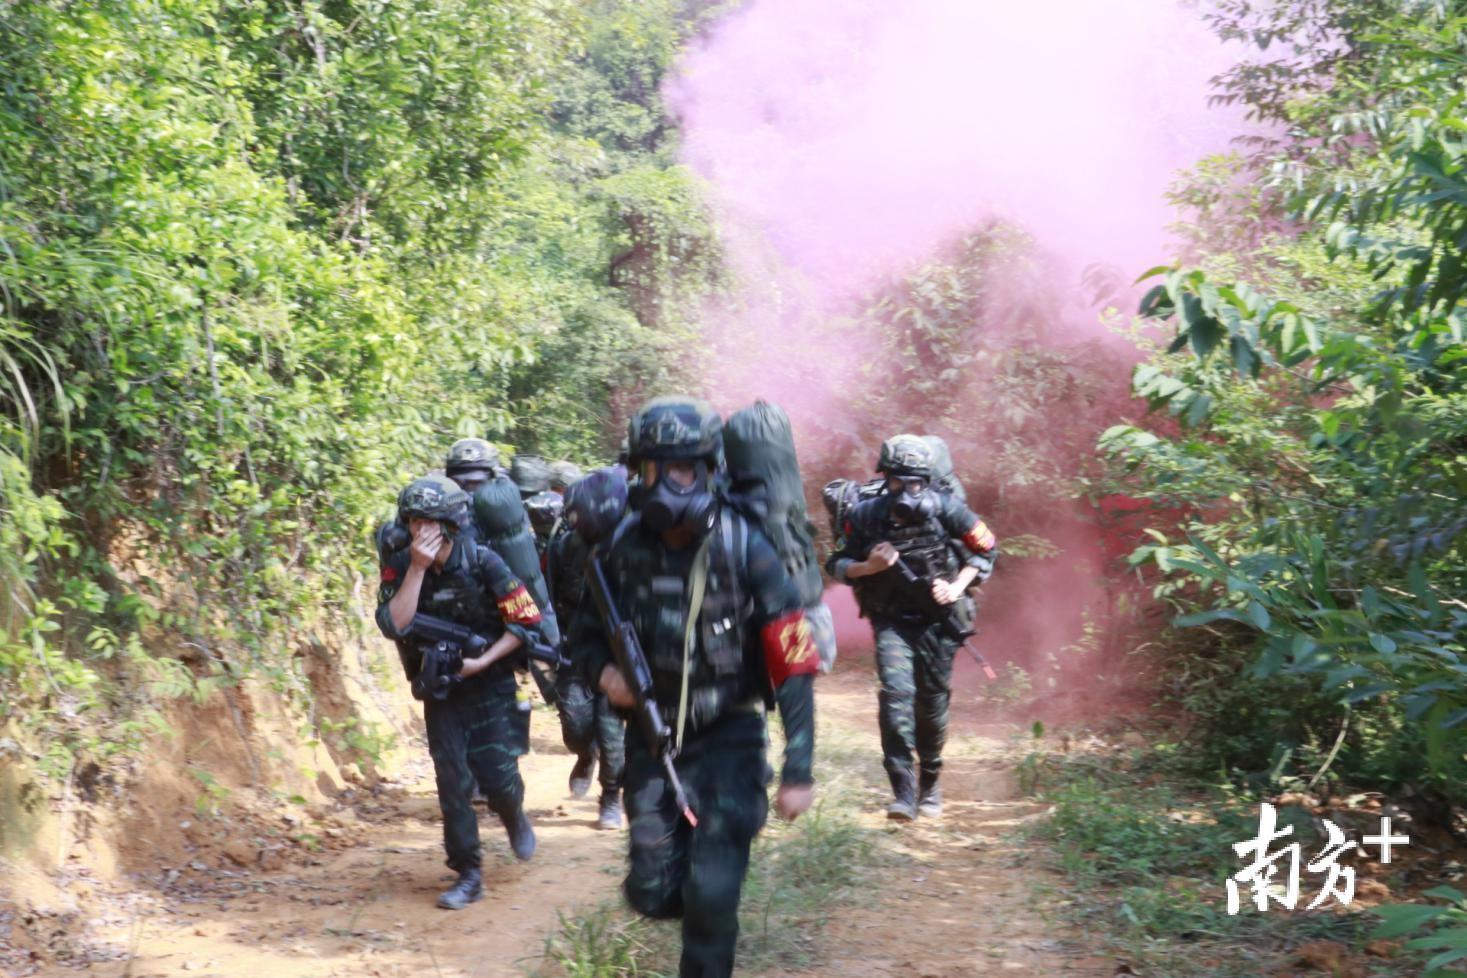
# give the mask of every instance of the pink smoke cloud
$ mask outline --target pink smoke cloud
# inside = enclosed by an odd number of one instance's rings
[[[1241,125],[1236,113],[1208,109],[1209,79],[1237,59],[1190,10],[1171,0],[1129,0],[1120,4],[1078,0],[798,0],[755,0],[722,21],[686,55],[667,91],[682,122],[685,159],[712,184],[735,256],[766,270],[771,250],[786,274],[798,273],[820,299],[833,299],[860,291],[883,274],[926,256],[951,236],[994,216],[1017,222],[1075,271],[1096,262],[1117,266],[1129,279],[1169,254],[1165,226],[1176,218],[1162,196],[1176,169],[1226,147]]]
[[[974,504],[1004,535],[1035,531],[1060,549],[1051,559],[1001,560],[982,613],[983,644],[992,659],[1039,669],[1081,638],[1088,619],[1105,620],[1118,589],[1104,569],[1127,541],[1110,541],[1081,501],[1068,501],[1057,519],[1040,518],[1055,505],[1039,485],[1004,479],[994,460],[1002,430],[990,420],[990,402],[1005,345],[1003,308],[1023,306],[1037,290],[1052,300],[1043,342],[1078,349],[1073,361],[1106,384],[1089,407],[1057,397],[1023,448],[1077,474],[1093,457],[1094,436],[1130,408],[1126,375],[1140,353],[1107,334],[1079,279],[1089,265],[1109,266],[1123,282],[1174,256],[1167,227],[1179,218],[1164,197],[1178,170],[1228,147],[1247,128],[1239,110],[1209,108],[1210,79],[1244,56],[1209,33],[1196,9],[1171,0],[750,0],[691,47],[666,87],[667,101],[681,121],[684,160],[707,181],[739,289],[710,300],[703,320],[711,367],[702,392],[727,411],[761,396],[785,406],[794,424],[807,479],[868,474],[876,447],[861,416],[864,392],[882,385],[882,338],[862,332],[861,300],[913,266],[939,257],[954,240],[1000,219],[1020,227],[1034,239],[1039,275],[984,283],[990,301],[969,330],[976,348],[996,354],[968,365],[943,404],[913,402],[901,428],[945,434]],[[871,647],[869,632],[840,587],[830,591],[847,652]],[[1051,678],[1089,685],[1089,674]]]

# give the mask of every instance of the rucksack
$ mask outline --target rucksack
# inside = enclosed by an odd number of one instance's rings
[[[956,475],[950,451],[944,439],[935,435],[924,435],[920,438],[933,448],[934,460],[932,482],[933,487],[956,498],[966,505],[966,492]]]
[[[789,418],[780,407],[761,401],[728,417],[723,430],[724,450],[730,482],[729,499],[741,513],[761,527],[772,542],[799,593],[801,604],[807,607],[819,602],[824,589],[814,542],[814,528],[807,515],[804,492]]]
[[[541,633],[549,644],[558,645],[560,640],[559,630],[541,567],[534,535],[517,486],[506,476],[496,476],[478,489],[472,499],[473,516],[482,540],[508,565],[511,571],[525,586],[542,612]]]

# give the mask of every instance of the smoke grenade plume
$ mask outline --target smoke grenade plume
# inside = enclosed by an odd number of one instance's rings
[[[1209,80],[1236,60],[1191,8],[1172,0],[1029,0],[751,0],[718,22],[685,56],[666,93],[682,124],[685,160],[708,182],[739,289],[707,309],[706,336],[713,352],[706,394],[728,409],[762,396],[785,406],[795,424],[808,480],[815,486],[835,475],[867,477],[880,439],[903,429],[945,435],[976,508],[1035,559],[1001,561],[983,616],[991,657],[1033,664],[1080,639],[1107,602],[1099,571],[1108,545],[1068,484],[1093,461],[1095,434],[1130,409],[1126,379],[1135,350],[1116,350],[1080,280],[1099,266],[1123,283],[1169,257],[1167,189],[1178,169],[1226,148],[1242,121],[1234,113],[1208,110]],[[1075,595],[1063,611],[1027,598],[1027,593]]]

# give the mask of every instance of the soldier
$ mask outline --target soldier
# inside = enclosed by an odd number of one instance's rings
[[[595,694],[575,669],[557,670],[552,690],[542,690],[548,701],[553,699],[560,720],[563,745],[577,758],[568,779],[568,789],[573,797],[582,798],[588,793],[597,761]],[[554,581],[551,560],[552,535],[565,536],[560,532],[564,501],[560,493],[549,489],[534,493],[523,501],[534,533],[535,543],[550,600],[558,621],[568,623],[570,619],[561,610],[566,607],[557,591],[562,591],[580,582]],[[603,763],[603,795],[598,827],[613,829],[620,828],[619,769],[608,771]],[[604,778],[615,776],[615,792],[608,798]]]
[[[509,471],[509,477],[519,489],[522,499],[529,500],[533,495],[550,490],[551,471],[549,464],[542,456],[531,454],[518,454],[513,457]]]
[[[884,761],[894,794],[887,817],[910,822],[919,813],[936,818],[941,812],[940,772],[947,725],[951,674],[956,645],[902,593],[894,567],[900,559],[919,577],[930,582],[932,598],[943,605],[958,603],[970,621],[973,611],[967,588],[988,578],[997,554],[996,539],[984,522],[953,496],[932,489],[933,457],[931,446],[914,435],[897,435],[883,444],[877,469],[887,479],[882,493],[857,504],[847,515],[838,548],[826,564],[833,578],[852,585],[875,633],[879,690],[879,723]],[[914,749],[920,766],[920,783],[914,778],[912,757]]]
[[[563,512],[563,500],[560,493],[546,489],[524,499],[524,506],[534,533],[536,548],[541,560],[542,571],[545,565],[545,557],[551,534],[559,523]]]
[[[583,477],[584,473],[575,463],[568,461],[558,461],[550,464],[549,487],[551,491],[564,495],[571,485]]]
[[[466,438],[457,441],[450,447],[445,464],[445,472],[471,497],[483,485],[497,474],[500,458],[498,450],[484,439]]]
[[[429,652],[414,634],[415,615],[428,614],[466,627],[492,642],[484,653],[465,659],[443,698],[424,695],[426,730],[437,781],[448,866],[459,875],[455,885],[438,897],[438,907],[459,910],[482,897],[481,856],[477,817],[471,802],[476,782],[505,827],[516,858],[528,860],[536,849],[535,833],[522,805],[524,788],[516,760],[528,750],[528,714],[516,708],[515,651],[538,640],[541,615],[532,597],[492,549],[477,544],[465,532],[470,520],[467,495],[446,476],[428,476],[412,482],[398,497],[399,520],[411,534],[411,546],[384,555],[376,620],[383,634],[397,642],[409,680],[417,680]]]
[[[589,791],[591,775],[598,756],[600,788],[598,827],[609,831],[622,827],[621,791],[625,765],[625,722],[603,693],[592,689],[577,669],[560,669],[555,680],[564,744],[579,759],[571,774],[570,790],[577,798]],[[626,501],[626,479],[614,469],[598,470],[572,484],[565,495],[566,517],[548,544],[547,579],[558,618],[569,624],[586,598],[587,563],[593,545],[620,520]],[[593,520],[584,518],[591,506],[600,507]]]
[[[598,552],[620,613],[638,634],[648,659],[656,701],[672,726],[676,768],[698,822],[683,818],[664,768],[637,726],[628,731],[625,799],[630,825],[630,869],[623,888],[631,907],[652,918],[682,918],[681,978],[726,978],[732,973],[740,892],[752,842],[768,815],[765,709],[777,700],[788,742],[775,807],[783,817],[794,818],[807,809],[813,798],[814,676],[819,664],[796,590],[773,547],[760,528],[722,502],[714,490],[723,464],[721,420],[706,403],[684,398],[658,398],[641,407],[630,423],[630,461],[639,478],[634,508]],[[627,679],[613,662],[603,620],[583,603],[572,631],[572,646],[586,676],[619,708],[635,705]]]

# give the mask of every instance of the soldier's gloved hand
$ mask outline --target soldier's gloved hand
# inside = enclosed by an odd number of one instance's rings
[[[443,543],[443,536],[441,528],[437,524],[421,525],[413,535],[410,554],[411,565],[425,569],[434,562]]]
[[[883,540],[875,545],[867,559],[867,563],[877,572],[883,571],[895,565],[900,558],[900,554],[893,545]]]
[[[964,590],[953,583],[939,578],[932,582],[931,592],[934,599],[939,603],[945,605],[953,603],[962,596]]]
[[[599,685],[602,692],[606,694],[611,705],[618,708],[627,709],[635,707],[636,703],[635,697],[619,668],[612,664],[608,664],[603,669],[599,678]]]
[[[800,785],[782,784],[777,791],[775,803],[776,812],[783,819],[792,821],[811,807],[814,799],[814,786],[809,784]]]

